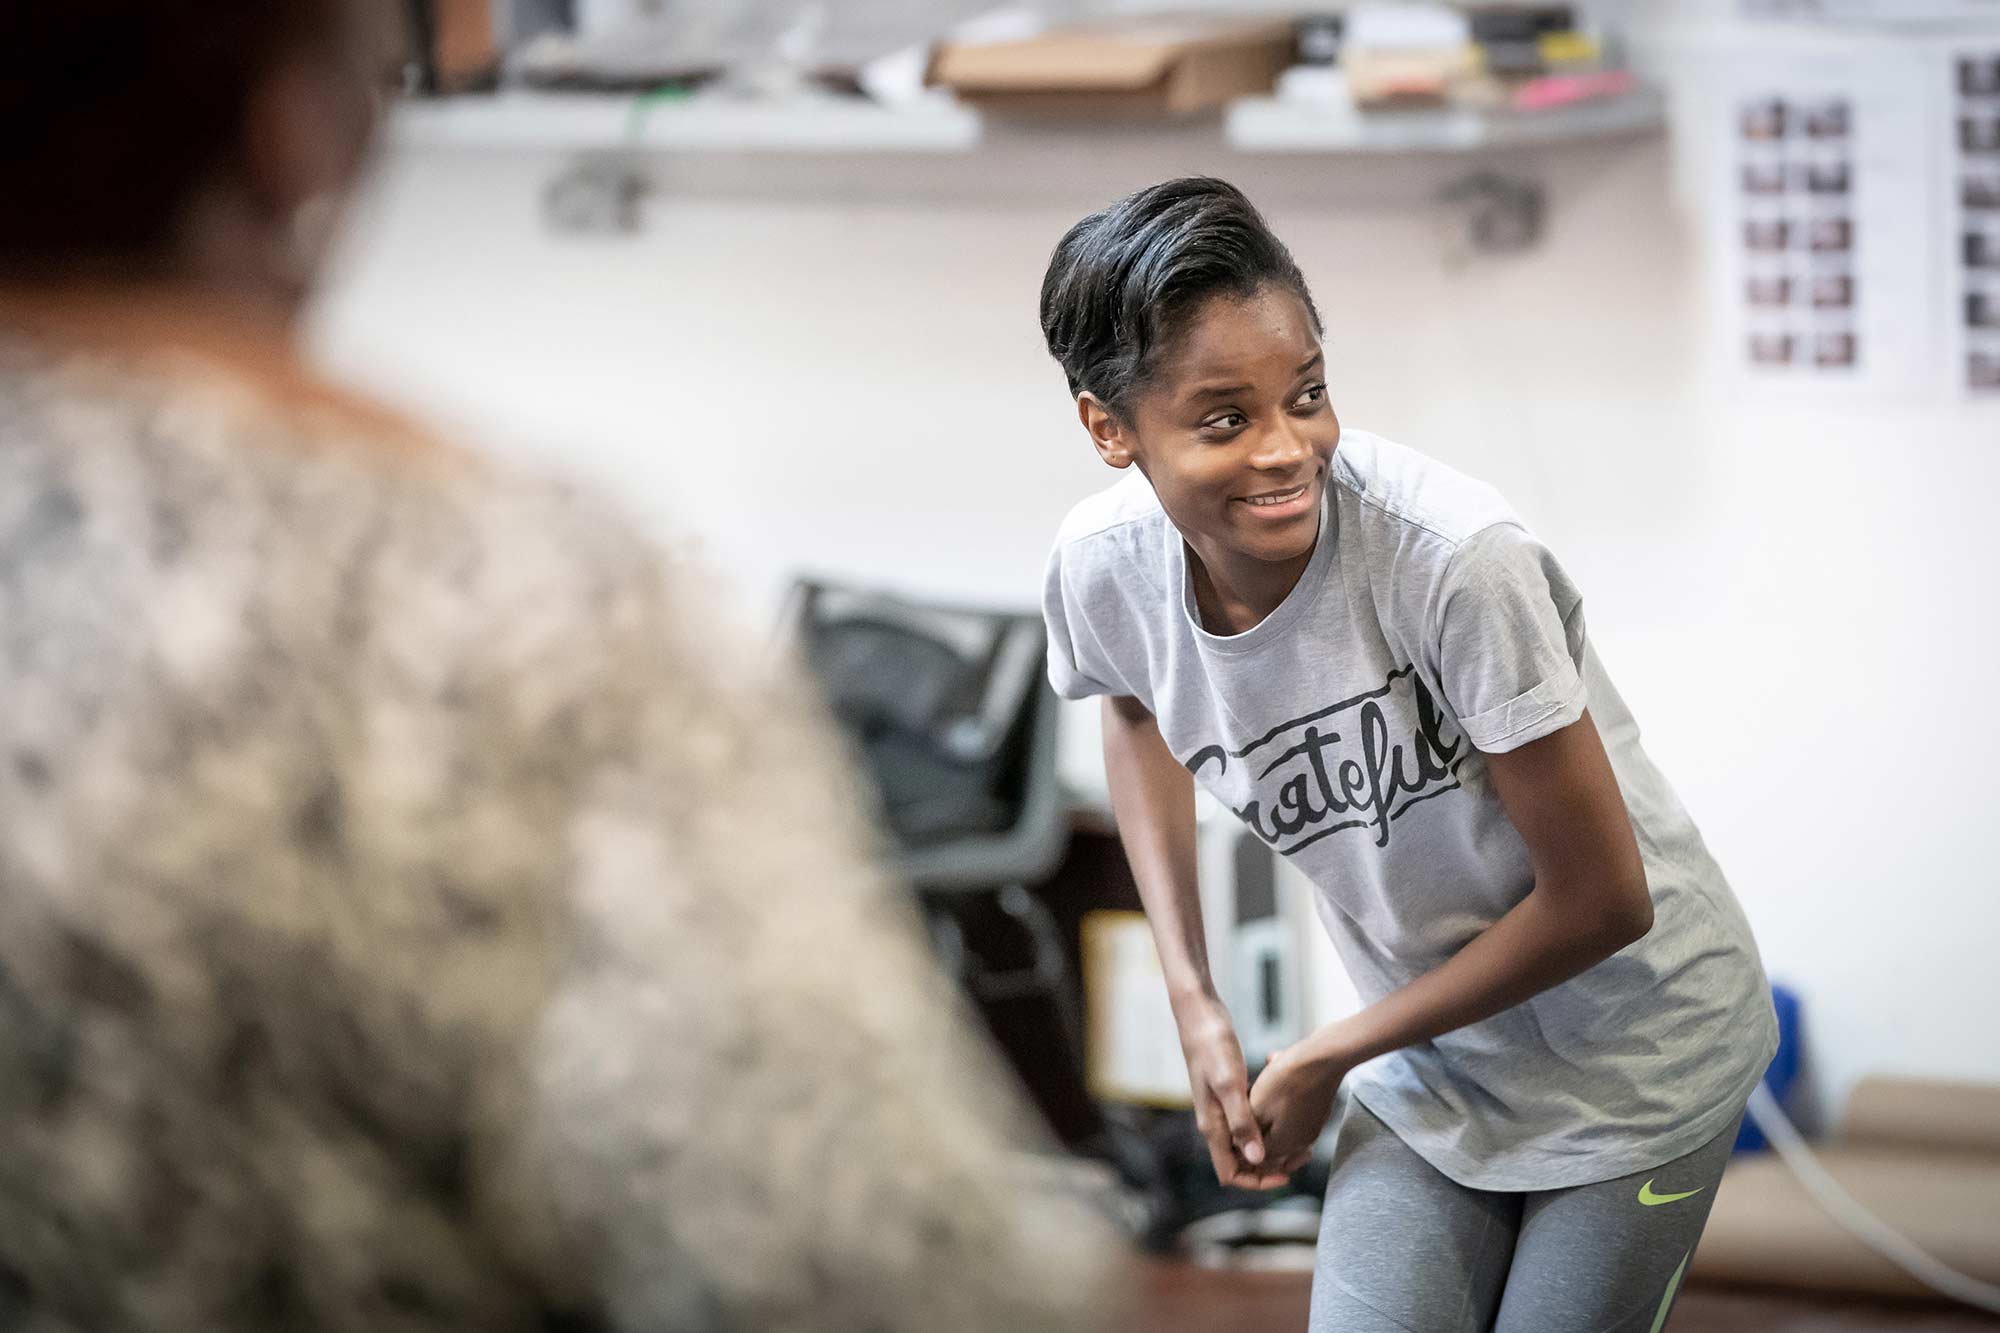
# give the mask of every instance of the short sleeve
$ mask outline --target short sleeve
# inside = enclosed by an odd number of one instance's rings
[[[1074,700],[1095,696],[1131,694],[1130,690],[1122,687],[1092,624],[1086,601],[1075,588],[1077,571],[1066,565],[1067,546],[1059,542],[1051,552],[1045,575],[1043,608],[1048,640],[1048,672],[1051,683],[1061,697]]]
[[[1518,524],[1500,522],[1473,535],[1456,549],[1446,570],[1435,605],[1436,677],[1456,718],[1476,749],[1490,753],[1507,752],[1566,727],[1582,716],[1588,700],[1580,672],[1585,648],[1581,596],[1551,552]]]

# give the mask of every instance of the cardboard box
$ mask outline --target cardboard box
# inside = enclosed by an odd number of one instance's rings
[[[988,111],[1149,118],[1190,115],[1217,109],[1239,96],[1269,95],[1279,75],[1295,58],[1294,26],[1287,21],[1189,18],[1157,18],[1065,26],[1022,40],[942,45],[934,56],[928,82],[950,88],[961,98]]]
[[[432,0],[433,24],[432,53],[438,86],[445,92],[481,86],[491,82],[500,62],[493,0]]]

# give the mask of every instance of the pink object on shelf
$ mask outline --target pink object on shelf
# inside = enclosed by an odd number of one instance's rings
[[[1639,81],[1628,70],[1612,70],[1592,73],[1548,75],[1532,80],[1515,91],[1510,101],[1511,108],[1518,111],[1539,111],[1625,95],[1636,90]]]

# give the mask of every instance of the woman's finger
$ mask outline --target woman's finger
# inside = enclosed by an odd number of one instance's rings
[[[1246,1082],[1240,1081],[1220,1091],[1220,1101],[1227,1119],[1230,1137],[1245,1161],[1254,1167],[1264,1161],[1265,1153],[1261,1130],[1251,1108]]]

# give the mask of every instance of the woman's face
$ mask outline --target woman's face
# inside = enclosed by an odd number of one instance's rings
[[[1126,420],[1110,426],[1116,441],[1088,419],[1102,455],[1116,467],[1136,463],[1150,480],[1163,509],[1210,569],[1244,560],[1280,565],[1304,560],[1315,546],[1325,476],[1341,430],[1327,397],[1323,351],[1308,308],[1296,293],[1269,283],[1247,298],[1221,294],[1198,306],[1149,383],[1134,394]]]

